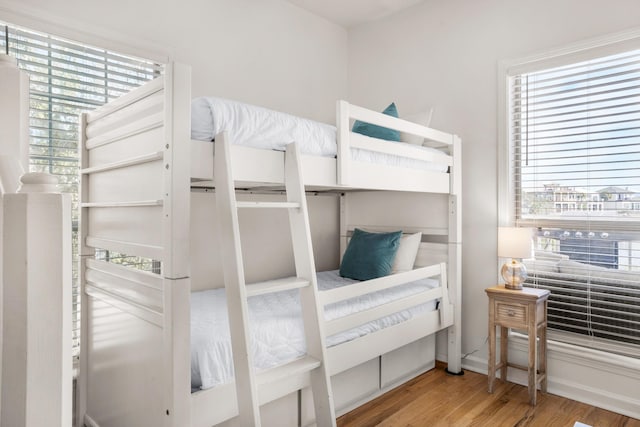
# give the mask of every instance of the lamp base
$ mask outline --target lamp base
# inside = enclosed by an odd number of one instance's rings
[[[513,290],[522,290],[523,286],[522,285],[527,277],[527,272],[526,268],[523,264],[516,260],[512,259],[511,263],[506,263],[502,266],[501,273],[502,276],[505,281],[505,288]]]

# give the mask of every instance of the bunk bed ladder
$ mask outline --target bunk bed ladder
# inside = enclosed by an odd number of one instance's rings
[[[286,202],[246,202],[236,201],[230,148],[227,133],[216,136],[214,163],[214,175],[216,186],[216,199],[222,259],[231,333],[240,426],[260,426],[260,387],[277,387],[278,383],[295,382],[298,375],[309,372],[317,425],[321,427],[336,425],[333,399],[329,374],[325,361],[327,360],[322,323],[322,308],[319,304],[316,275],[305,195],[298,146],[293,143],[288,145],[285,155],[285,172]],[[249,334],[248,297],[263,294],[277,292],[299,288],[307,350],[307,355],[287,364],[256,373],[253,364]],[[296,272],[296,277],[273,280],[252,284],[245,283],[238,217],[238,208],[280,208],[288,210]]]

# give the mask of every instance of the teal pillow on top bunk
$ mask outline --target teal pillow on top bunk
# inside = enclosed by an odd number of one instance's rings
[[[386,233],[371,233],[356,228],[353,233],[343,257],[340,267],[339,275],[343,277],[359,280],[368,280],[388,275],[391,273],[394,260],[399,247],[402,231]]]
[[[399,131],[376,125],[356,120],[351,131],[371,137],[393,141],[400,142],[400,133]],[[395,103],[391,103],[382,113],[397,118],[399,117]]]

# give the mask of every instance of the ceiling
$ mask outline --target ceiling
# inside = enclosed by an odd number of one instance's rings
[[[290,2],[317,15],[324,17],[330,21],[347,28],[353,27],[362,23],[376,20],[416,4],[425,0],[287,0]]]

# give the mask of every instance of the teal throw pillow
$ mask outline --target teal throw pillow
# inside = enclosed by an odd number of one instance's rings
[[[391,273],[394,260],[399,247],[402,231],[387,233],[371,233],[356,228],[353,233],[343,257],[340,269],[340,276],[358,280],[368,280],[388,275]]]
[[[399,131],[376,125],[359,121],[356,120],[351,131],[376,138],[399,142],[400,140],[400,133]],[[391,103],[382,113],[388,115],[398,118],[399,116],[395,103]]]

